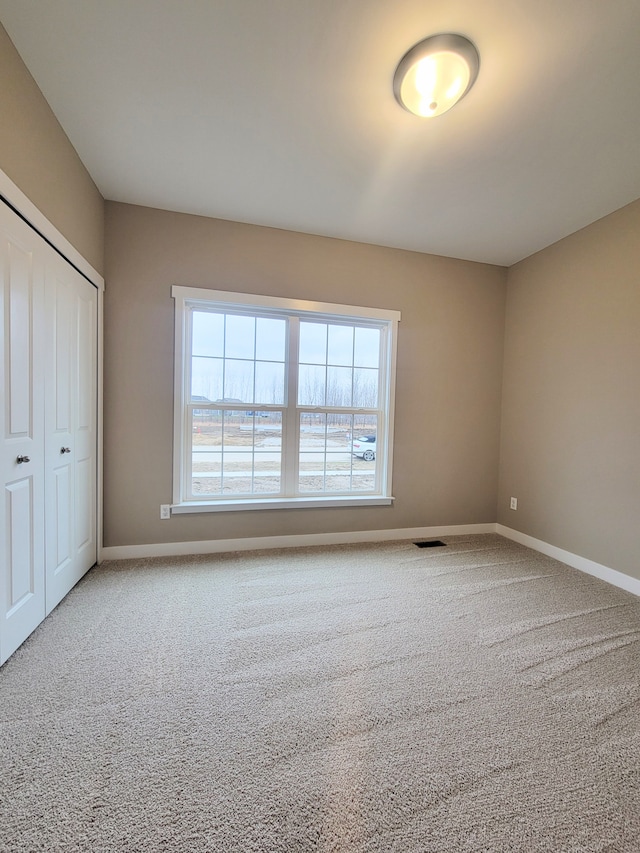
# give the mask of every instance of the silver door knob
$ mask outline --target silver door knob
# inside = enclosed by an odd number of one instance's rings
[[[27,463],[30,462],[30,457],[26,455],[19,455],[16,460],[17,464]]]
[[[60,453],[63,454],[67,453],[71,453],[71,449],[68,447],[61,447]]]

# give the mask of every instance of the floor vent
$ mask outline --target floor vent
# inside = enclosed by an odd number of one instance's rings
[[[416,547],[420,548],[443,547],[447,544],[439,540],[428,540],[430,541],[415,542]]]

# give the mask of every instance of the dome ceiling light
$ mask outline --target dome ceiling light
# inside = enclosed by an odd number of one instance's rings
[[[477,77],[479,66],[479,54],[474,44],[460,34],[438,34],[429,37],[412,47],[401,60],[394,75],[393,86],[395,97],[403,108],[419,117],[435,117],[451,109],[472,87]]]

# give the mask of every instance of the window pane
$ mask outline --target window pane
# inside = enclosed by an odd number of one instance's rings
[[[363,416],[355,414],[354,421],[352,444],[353,467],[352,474],[352,489],[358,491],[373,491],[375,487],[375,475],[378,462],[377,439],[378,430],[377,417],[370,415]]]
[[[324,488],[325,449],[326,443],[326,414],[302,412],[300,416],[299,476],[298,487],[300,492],[311,492],[322,493]]]
[[[269,413],[261,412],[256,412],[254,416],[253,463],[253,490],[255,494],[281,493],[282,442],[282,412]]]
[[[380,330],[375,328],[357,327],[355,330],[355,356],[354,360],[355,366],[362,367],[379,367],[380,349]]]
[[[376,472],[378,463],[377,440],[377,418],[373,416],[361,416],[355,415],[352,443],[352,456],[353,460],[352,475],[352,491],[374,491],[376,482]]]
[[[251,361],[242,361],[230,359],[225,359],[224,393],[223,398],[225,402],[253,402],[254,370],[254,363]]]
[[[331,406],[341,406],[350,407],[352,404],[352,369],[343,367],[329,367],[327,371],[327,386],[326,405]]]
[[[221,492],[222,481],[220,474],[198,474],[194,473],[192,477],[192,494],[195,500],[218,496]]]
[[[222,357],[224,345],[224,315],[219,313],[194,311],[192,325],[192,354],[199,356],[209,356]]]
[[[320,406],[325,405],[325,392],[326,372],[324,367],[319,367],[307,365],[300,365],[299,376],[298,401],[300,405],[315,406]]]
[[[285,395],[285,367],[283,363],[265,362],[256,362],[255,369],[255,402],[262,404],[283,404]]]
[[[324,452],[326,436],[326,425],[327,415],[322,413],[306,412],[300,412],[300,434],[301,450]]]
[[[211,402],[218,400],[222,397],[223,383],[223,360],[218,358],[193,357],[192,362],[192,384],[191,393],[192,401]]]
[[[344,416],[333,414],[328,415],[326,450],[328,459],[331,464],[340,463],[340,470],[344,470],[344,461],[350,463],[351,442],[350,438],[351,434],[349,429],[351,416],[347,416],[346,421]]]
[[[263,442],[265,446],[280,445],[281,441],[282,423],[282,415],[281,411],[274,412],[260,411],[258,410],[245,412],[243,422],[249,424],[253,423],[255,432],[262,434]],[[260,435],[258,435],[256,440],[260,441]],[[270,435],[263,435],[266,433]]]
[[[281,490],[281,460],[280,447],[278,446],[264,452],[260,451],[256,451],[254,455],[254,493],[260,494],[271,493],[279,493]]]
[[[226,411],[224,417],[223,440],[223,494],[250,494],[252,490],[252,482],[254,435],[254,426],[251,419],[247,425],[244,421],[243,413]]]
[[[219,411],[205,410],[193,410],[192,421],[192,491],[195,497],[219,494],[221,486],[220,474],[222,465],[222,423],[223,413]]]
[[[302,363],[319,364],[326,364],[327,332],[327,325],[322,323],[318,323],[300,322],[300,341],[299,360]]]
[[[328,364],[332,365],[349,366],[353,365],[353,350],[354,330],[352,326],[332,325],[328,325]]]
[[[206,414],[198,414],[194,411],[192,429],[192,493],[194,498],[225,495],[279,494],[281,490],[281,433],[282,412],[272,413],[251,413],[207,410]]]
[[[225,430],[223,461],[223,493],[250,494],[252,489],[253,456],[252,437],[250,433],[245,436],[246,444],[240,446],[233,443],[238,437],[231,426]]]
[[[375,473],[378,456],[377,439],[377,418],[373,416],[362,417],[355,415],[354,420],[354,426],[352,442],[353,468],[354,485],[357,481],[363,489],[366,483],[370,483],[366,488],[373,488],[373,477]]]
[[[299,464],[299,490],[302,492],[324,492],[324,453],[312,452],[301,452]]]
[[[281,361],[285,361],[286,321],[279,319],[262,318],[258,317],[256,323],[256,358],[262,360]]]
[[[350,487],[352,462],[351,445],[351,416],[337,415],[333,413],[328,415],[325,467],[325,491],[330,492],[350,492]]]
[[[362,435],[371,435],[376,436],[378,431],[377,416],[368,414],[364,415],[356,412],[353,417],[353,436]]]
[[[372,463],[372,470],[369,472],[363,472],[355,470],[357,466],[354,465],[354,469],[351,480],[351,490],[354,492],[375,492],[375,463]]]
[[[339,442],[340,446],[350,450],[354,415],[350,413],[328,413],[328,431],[332,439]]]
[[[301,494],[351,493],[351,475],[353,466],[352,439],[353,415],[349,414],[333,413],[322,414],[303,411],[300,415],[299,480],[298,487]]]
[[[256,321],[254,317],[249,317],[228,314],[226,318],[225,347],[225,356],[228,358],[240,358],[253,359],[255,355],[255,327]]]
[[[357,407],[376,408],[378,404],[378,394],[379,370],[361,368],[354,369],[354,387],[353,406]]]

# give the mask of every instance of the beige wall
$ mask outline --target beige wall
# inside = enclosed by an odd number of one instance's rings
[[[9,177],[99,273],[103,273],[104,239],[104,202],[99,192],[2,26],[0,24],[0,167]]]
[[[501,453],[498,522],[640,579],[640,200],[620,210],[509,269],[506,324]],[[518,498],[518,512],[508,510],[510,495]]]
[[[638,515],[640,503],[640,285],[640,200],[509,269],[506,327],[504,321],[505,269],[477,264],[117,204],[108,203],[105,392],[105,545],[112,545],[494,521],[497,494],[498,522],[640,578]],[[158,519],[158,504],[171,498],[173,306],[169,293],[172,283],[401,309],[393,508],[231,513]],[[0,25],[0,167],[94,267],[104,274],[104,201],[6,33]],[[505,329],[499,492],[497,471],[503,337]],[[509,496],[518,496],[518,512],[508,510]]]
[[[490,266],[110,202],[106,205],[105,388],[105,546],[486,522],[495,521],[506,270]],[[172,493],[173,305],[169,290],[173,284],[396,309],[402,312],[399,339],[393,494],[397,497],[393,507],[308,510],[281,510],[174,516],[168,521],[159,521],[159,504],[170,502]]]

